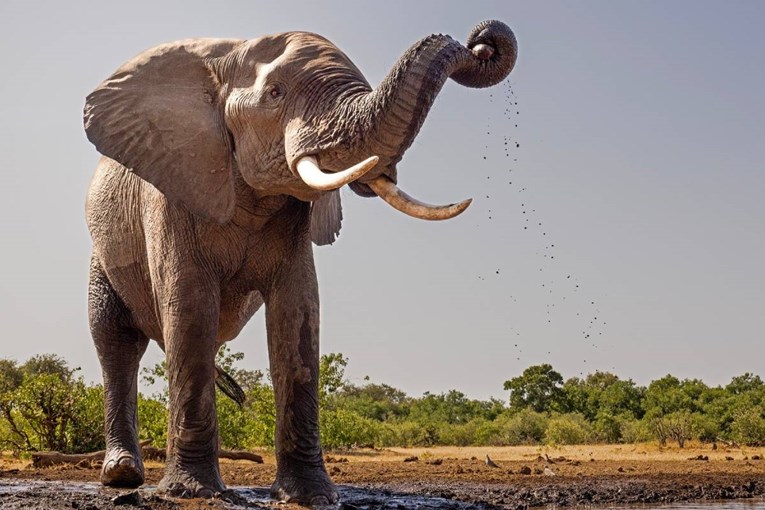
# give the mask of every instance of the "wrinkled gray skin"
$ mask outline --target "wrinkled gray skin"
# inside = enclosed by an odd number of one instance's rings
[[[396,165],[416,135],[434,99],[448,77],[473,88],[498,84],[512,69],[516,56],[515,37],[506,25],[493,20],[475,27],[465,48],[446,35],[431,35],[409,48],[379,87],[373,91],[358,69],[330,41],[312,33],[285,33],[247,41],[204,39],[175,42],[150,49],[124,65],[88,96],[85,111],[86,135],[103,155],[91,183],[87,203],[87,222],[94,242],[89,291],[90,326],[104,374],[107,448],[101,482],[115,486],[139,486],[144,478],[136,424],[137,367],[151,337],[166,351],[170,389],[167,468],[158,489],[177,496],[210,496],[225,489],[219,473],[214,384],[214,356],[223,343],[236,337],[249,318],[265,303],[269,358],[277,406],[275,446],[278,469],[272,492],[276,498],[312,504],[337,501],[337,494],[323,464],[318,421],[319,299],[311,243],[330,244],[339,233],[341,217],[339,191],[321,192],[309,188],[295,175],[295,163],[301,156],[314,155],[324,171],[338,171],[375,154],[381,158],[377,166],[350,187],[362,196],[375,196],[365,182],[384,174],[396,182]],[[491,46],[491,55],[469,51],[478,43]]]

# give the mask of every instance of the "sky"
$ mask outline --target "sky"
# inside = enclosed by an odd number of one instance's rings
[[[4,62],[0,86],[0,312],[2,319],[1,357],[23,361],[38,353],[56,353],[71,361],[88,381],[100,381],[100,370],[87,325],[86,294],[91,243],[84,220],[84,198],[98,155],[81,128],[84,97],[126,60],[155,44],[191,37],[253,38],[278,31],[305,30],[323,34],[347,53],[374,87],[410,45],[431,33],[446,33],[461,41],[482,19],[500,19],[513,28],[519,43],[519,61],[507,81],[488,90],[467,89],[449,80],[440,94],[418,138],[399,165],[399,185],[418,199],[438,203],[473,197],[473,205],[459,218],[434,224],[406,217],[378,200],[362,198],[343,189],[344,224],[336,244],[314,249],[321,293],[321,352],[341,352],[350,359],[346,374],[352,382],[385,382],[415,395],[459,389],[472,398],[507,397],[502,384],[532,364],[549,363],[566,378],[606,369],[643,385],[668,373],[717,385],[747,371],[765,376],[765,121],[765,2],[610,2],[457,2],[389,0],[385,2],[132,1],[128,3],[5,0],[0,5],[0,43]],[[245,353],[245,368],[267,368],[262,309],[229,347]],[[143,361],[145,367],[161,359],[163,353],[152,343]]]

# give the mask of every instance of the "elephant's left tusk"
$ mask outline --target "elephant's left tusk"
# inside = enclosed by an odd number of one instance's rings
[[[437,206],[424,203],[413,198],[398,188],[390,179],[385,176],[380,176],[366,184],[381,198],[394,208],[410,216],[421,219],[428,220],[443,220],[452,218],[462,213],[471,203],[473,199],[468,199],[458,203],[442,206]]]
[[[312,156],[304,156],[297,162],[296,167],[297,172],[305,184],[314,189],[325,191],[334,190],[354,181],[362,176],[376,165],[379,160],[378,156],[372,156],[361,162],[343,171],[332,173],[326,173],[322,171],[318,165],[316,158]]]

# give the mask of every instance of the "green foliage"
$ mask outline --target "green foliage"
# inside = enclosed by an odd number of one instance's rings
[[[167,406],[164,401],[138,394],[138,429],[139,437],[143,440],[151,440],[154,447],[161,448],[166,447],[167,441],[167,425],[168,415]]]
[[[321,355],[319,376],[320,428],[324,447],[329,449],[362,446],[433,446],[438,445],[479,446],[637,442],[655,440],[662,444],[673,441],[682,447],[690,440],[713,441],[721,438],[752,446],[765,445],[765,385],[759,376],[747,373],[733,378],[727,386],[710,387],[697,379],[680,380],[670,374],[643,387],[605,371],[565,380],[548,364],[529,367],[519,376],[505,382],[505,389],[510,391],[509,406],[497,399],[475,400],[456,390],[413,397],[390,385],[370,382],[355,386],[344,379],[348,359],[339,353]],[[84,383],[60,356],[42,354],[22,363],[0,358],[0,447],[20,452],[53,449],[68,452],[103,449],[103,387]],[[268,373],[240,368],[244,354],[231,352],[225,345],[217,354],[216,363],[239,383],[247,398],[241,407],[218,391],[216,398],[220,443],[231,450],[273,446],[276,418],[274,391]],[[154,390],[150,396],[138,394],[139,437],[152,440],[157,448],[167,445],[167,365],[163,362],[142,371],[142,380]]]
[[[338,391],[343,386],[344,380],[344,373],[348,360],[341,353],[332,353],[320,356],[319,375],[319,399],[320,405],[324,405],[328,404],[328,399]]]
[[[0,439],[4,447],[9,447],[17,451],[27,451],[54,450],[68,452],[103,448],[103,399],[101,387],[87,387],[81,378],[75,378],[73,374],[79,369],[71,369],[63,359],[55,355],[40,355],[32,358],[20,366],[10,360],[3,360],[0,364],[0,414],[4,422]]]
[[[757,406],[752,408],[739,410],[735,416],[731,428],[731,436],[738,442],[750,446],[760,446],[765,445],[765,408]]]
[[[547,412],[551,411],[560,412],[565,411],[567,407],[562,376],[548,364],[542,364],[529,367],[525,369],[522,375],[504,382],[504,389],[510,391],[510,407],[515,409],[530,408],[537,412]]]
[[[500,426],[500,444],[505,445],[515,445],[538,444],[542,442],[547,428],[549,419],[547,415],[543,413],[537,412],[528,408],[512,413],[509,412],[499,416],[497,421]]]
[[[375,445],[377,435],[378,423],[350,411],[338,409],[336,410],[323,410],[320,415],[320,432],[323,446],[329,449],[348,448],[355,446]]]
[[[549,445],[562,445],[585,444],[590,442],[592,435],[592,427],[587,421],[584,416],[578,413],[569,413],[555,416],[550,419],[546,428],[544,438],[544,442]]]

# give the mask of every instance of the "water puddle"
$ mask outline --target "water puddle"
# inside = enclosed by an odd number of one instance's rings
[[[93,510],[123,508],[127,510],[135,508],[148,509],[173,509],[187,508],[183,501],[156,496],[154,486],[145,486],[136,491],[111,489],[92,482],[49,482],[0,480],[0,509],[47,510],[69,508]],[[344,486],[337,486],[341,496],[341,504],[322,507],[327,510],[372,510],[383,509],[412,510],[465,510],[497,508],[480,504],[458,502],[442,498]],[[221,500],[210,501],[204,506],[214,509],[236,510],[248,508],[278,509],[301,508],[271,500],[268,488],[253,488],[231,487],[229,501]]]

